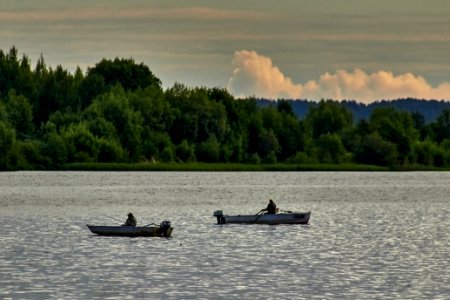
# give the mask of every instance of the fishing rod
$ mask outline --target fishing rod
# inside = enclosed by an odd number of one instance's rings
[[[158,226],[160,225],[153,222],[146,225],[143,225],[143,227],[147,227],[153,225]]]
[[[254,222],[255,224],[262,215],[263,215],[264,210],[259,211],[256,215],[258,216],[255,220]]]

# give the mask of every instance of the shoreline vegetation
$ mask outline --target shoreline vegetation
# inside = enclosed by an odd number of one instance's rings
[[[222,172],[266,172],[270,171],[283,172],[297,172],[322,171],[351,172],[355,171],[362,172],[375,172],[398,171],[449,171],[449,168],[440,168],[418,165],[388,167],[347,163],[349,164],[289,164],[285,163],[267,164],[250,164],[228,163],[150,163],[145,162],[141,163],[73,163],[64,165],[62,170],[67,171],[179,171]]]
[[[27,55],[20,56],[14,46],[9,52],[0,51],[0,171],[31,170],[142,171],[421,171],[450,170],[450,108],[443,108],[434,120],[428,122],[420,111],[407,111],[384,105],[375,109],[365,118],[359,118],[340,102],[324,99],[309,107],[302,117],[295,113],[290,99],[277,99],[270,105],[261,105],[255,97],[237,98],[222,88],[188,87],[177,82],[171,88],[163,89],[161,82],[146,65],[137,63],[132,59],[103,59],[85,72],[79,68],[72,74],[61,66],[54,68],[48,67],[42,55],[33,69]]]
[[[327,164],[288,164],[284,163],[268,164],[250,164],[228,163],[142,163],[128,164],[124,163],[120,164],[112,163],[75,163],[65,165],[63,169],[78,171],[195,171],[224,172],[228,171],[233,172],[237,172],[241,171],[246,172],[277,171],[387,171],[388,169],[384,167],[353,164],[343,164],[339,165]]]

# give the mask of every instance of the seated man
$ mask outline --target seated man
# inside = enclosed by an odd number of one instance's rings
[[[269,199],[269,203],[267,207],[267,208],[260,210],[263,211],[267,211],[267,214],[276,214],[277,209],[276,205],[272,199]]]
[[[137,222],[135,217],[134,217],[132,213],[130,213],[129,212],[128,217],[126,221],[122,226],[136,226]]]

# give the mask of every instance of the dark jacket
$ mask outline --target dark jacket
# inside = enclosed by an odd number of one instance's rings
[[[270,201],[266,209],[265,209],[267,212],[267,214],[276,214],[276,205],[271,199]]]
[[[136,226],[137,222],[135,217],[131,214],[129,214],[127,219],[124,225],[125,226]]]

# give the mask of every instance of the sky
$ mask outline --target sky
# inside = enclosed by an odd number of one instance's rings
[[[412,97],[422,99],[450,100],[450,0],[239,0],[212,0],[206,1],[178,0],[103,0],[0,0],[0,49],[6,52],[14,45],[21,54],[26,54],[34,67],[41,53],[49,67],[60,65],[72,72],[79,66],[85,72],[103,59],[132,58],[138,63],[144,63],[162,82],[164,88],[170,88],[175,82],[191,87],[215,87],[226,88],[236,97],[254,96],[275,99],[317,99],[352,100],[368,103],[379,100]]]

